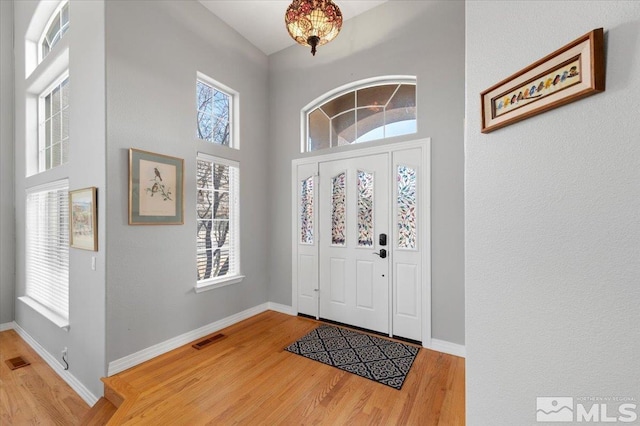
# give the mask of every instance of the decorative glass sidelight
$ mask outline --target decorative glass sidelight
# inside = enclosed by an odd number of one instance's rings
[[[372,247],[374,235],[373,212],[374,178],[373,174],[363,171],[358,170],[357,175],[357,183],[358,197],[357,204],[358,244],[359,247]]]
[[[301,181],[300,221],[301,243],[306,244],[313,244],[314,240],[313,234],[314,230],[313,215],[314,217],[314,184],[313,175]]]
[[[346,173],[343,172],[332,178],[332,244],[337,245],[345,245],[346,239],[345,235],[346,233]]]
[[[412,249],[416,248],[417,241],[416,222],[417,197],[416,190],[416,170],[407,166],[400,165],[397,169],[397,210],[398,248],[407,248]]]

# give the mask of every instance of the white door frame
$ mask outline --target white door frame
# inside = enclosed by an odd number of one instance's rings
[[[299,230],[299,212],[298,198],[299,184],[297,174],[298,167],[302,165],[313,166],[315,163],[315,170],[317,175],[320,162],[339,160],[382,153],[388,153],[391,160],[393,152],[415,148],[422,148],[422,152],[423,178],[418,190],[420,202],[419,215],[419,232],[420,238],[423,242],[421,249],[422,259],[422,302],[421,306],[422,330],[422,347],[431,347],[431,204],[431,192],[430,151],[431,141],[429,137],[419,140],[361,148],[352,150],[306,157],[292,160],[291,188],[292,248],[292,310],[296,315],[298,311],[298,254]],[[316,229],[318,222],[317,204],[314,209]],[[316,242],[316,253],[319,246]]]

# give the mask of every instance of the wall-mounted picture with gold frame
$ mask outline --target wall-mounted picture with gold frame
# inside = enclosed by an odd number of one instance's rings
[[[93,251],[98,251],[97,218],[97,187],[87,187],[89,188],[80,189],[69,192],[69,200],[70,234],[69,241],[71,247],[76,248]]]
[[[154,225],[183,224],[183,187],[184,179],[183,174],[184,160],[179,158],[149,152],[131,148],[129,152],[129,225]]]

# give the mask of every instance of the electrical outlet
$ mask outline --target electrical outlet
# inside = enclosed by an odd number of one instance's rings
[[[67,356],[67,347],[64,347],[62,351],[61,352],[63,357]]]

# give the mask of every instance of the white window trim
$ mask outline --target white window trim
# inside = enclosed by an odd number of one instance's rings
[[[17,298],[19,300],[28,306],[53,323],[60,328],[66,330],[64,331],[69,331],[70,327],[70,323],[68,318],[65,318],[57,313],[41,304],[38,301],[26,295]]]
[[[230,190],[230,202],[233,197],[233,203],[235,207],[234,221],[231,225],[233,228],[233,234],[237,237],[237,242],[235,246],[236,250],[236,261],[238,273],[234,275],[226,275],[222,277],[211,278],[197,282],[194,288],[195,292],[198,293],[242,282],[245,277],[242,273],[241,260],[240,227],[240,202],[239,198],[240,194],[239,190],[240,178],[238,175],[238,189],[232,194]],[[197,158],[202,160],[237,168],[239,175],[240,169],[240,163],[236,161],[210,155],[202,152],[197,152]]]
[[[194,288],[196,293],[201,293],[210,290],[223,287],[230,285],[235,284],[242,282],[245,277],[244,275],[235,275],[235,276],[212,279],[198,283]]]
[[[229,120],[230,124],[230,138],[229,145],[227,146],[215,143],[212,143],[217,146],[239,150],[240,148],[240,133],[239,118],[239,93],[228,86],[223,84],[200,72],[197,72],[197,81],[200,81],[229,96],[230,100]],[[209,140],[205,142],[211,143]]]
[[[45,113],[45,98],[66,79],[69,78],[69,70],[67,69],[41,92],[38,97],[37,116],[38,129],[37,134],[38,141],[37,148],[37,173],[42,173],[57,167],[67,164],[68,163],[62,163],[49,169],[44,168],[44,159],[40,155],[44,148],[46,142],[45,140],[46,130],[44,126],[46,120]]]
[[[308,114],[320,106],[348,93],[376,86],[388,84],[408,84],[417,85],[417,80],[416,76],[404,75],[393,75],[391,76],[375,77],[361,80],[346,84],[330,91],[313,100],[302,109],[300,118],[301,122],[300,147],[301,153],[315,152],[308,149]]]
[[[39,45],[43,34],[47,35],[45,30],[51,22],[58,7],[62,7],[66,0],[52,0],[50,1],[40,1],[35,8],[33,15],[24,35],[25,39],[25,77],[27,80],[41,63],[50,63],[50,57],[59,55],[60,50],[68,49],[68,43],[66,34],[58,44],[64,44],[67,46],[60,49],[56,48],[51,51],[43,60],[40,60]],[[71,31],[70,26],[67,32]]]
[[[42,33],[38,39],[37,44],[37,64],[39,64],[44,60],[46,56],[43,56],[42,45],[48,31],[53,22],[54,18],[60,19],[60,14],[65,5],[70,1],[66,0],[60,2],[60,3],[51,14],[46,24],[43,28]],[[50,47],[50,52],[56,47]],[[71,21],[69,18],[69,27]],[[62,26],[59,30],[62,31]],[[55,45],[59,44],[60,40]],[[61,39],[63,38],[61,35]]]
[[[54,86],[69,76],[69,39],[68,34],[59,41],[54,49],[40,62],[37,51],[39,44],[36,40],[40,39],[56,13],[67,3],[63,0],[56,5],[54,10],[48,2],[40,2],[35,13],[30,27],[28,31],[34,37],[26,36],[25,43],[30,53],[26,57],[25,67],[27,76],[25,81],[26,89],[25,93],[26,103],[25,164],[27,177],[50,171],[41,169],[39,155],[41,143],[41,118],[43,114],[43,110],[40,99],[43,94],[51,91]],[[52,12],[46,14],[47,24],[44,28],[40,26],[44,19],[40,15],[46,12]],[[35,21],[38,25],[32,28]]]
[[[70,322],[68,317],[65,317],[45,306],[25,293],[25,295],[17,298],[19,300],[62,329],[68,331],[70,328]],[[63,179],[27,188],[26,193],[27,195],[31,193],[40,192],[59,189],[63,187],[68,187],[68,179]],[[27,255],[25,247],[25,258]]]

